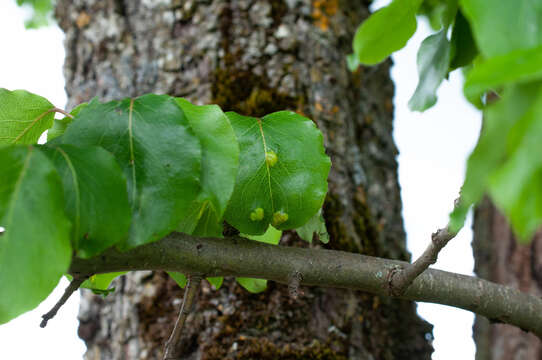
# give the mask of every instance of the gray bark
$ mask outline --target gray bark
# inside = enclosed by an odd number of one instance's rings
[[[351,51],[351,41],[356,27],[368,14],[367,3],[331,0],[240,0],[236,1],[118,0],[58,0],[56,15],[66,34],[66,86],[71,106],[96,96],[108,100],[152,92],[183,96],[197,103],[217,103],[224,109],[256,116],[283,109],[298,111],[312,118],[322,131],[333,166],[329,179],[329,194],[324,205],[324,214],[331,239],[330,248],[409,261],[401,216],[400,194],[397,179],[396,149],[392,139],[393,87],[389,77],[389,61],[375,68],[363,68],[351,75],[346,68],[345,55]],[[431,336],[431,326],[418,318],[413,303],[348,290],[303,288],[304,295],[295,300],[289,298],[287,286],[270,283],[267,292],[255,295],[249,294],[230,280],[217,292],[203,286],[194,314],[188,317],[183,346],[186,359],[347,359],[429,359],[432,349],[428,340]],[[83,292],[79,333],[88,346],[87,359],[159,359],[176,317],[182,292],[164,273],[140,272],[123,277],[117,282],[115,294],[104,299]],[[287,231],[281,242],[305,247],[293,233]]]
[[[480,277],[501,284],[505,284],[537,296],[542,296],[542,234],[538,233],[530,244],[524,245],[517,242],[505,218],[487,198],[475,209],[474,224],[474,235],[473,246],[475,261],[475,273]],[[473,332],[477,347],[476,360],[542,360],[542,343],[539,338],[518,328],[509,325],[492,323],[484,317],[476,316]]]

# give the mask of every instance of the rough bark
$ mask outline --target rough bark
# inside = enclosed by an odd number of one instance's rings
[[[530,244],[524,245],[518,243],[511,230],[505,218],[487,198],[475,209],[473,246],[475,261],[475,273],[480,277],[501,284],[505,284],[535,295],[542,296],[542,234],[538,233]],[[477,315],[473,329],[474,337],[477,347],[476,360],[542,360],[542,343],[539,338],[516,327],[503,324],[492,324],[485,318]]]
[[[329,193],[324,206],[324,214],[331,239],[329,247],[408,261],[397,178],[396,149],[392,139],[393,87],[389,77],[389,61],[375,68],[364,68],[352,75],[346,68],[345,55],[351,51],[351,40],[356,27],[368,14],[367,3],[331,0],[240,0],[236,1],[118,0],[58,0],[56,14],[66,34],[67,56],[65,70],[70,107],[98,95],[103,101],[152,92],[183,96],[197,103],[217,103],[225,109],[256,116],[283,109],[298,111],[312,118],[322,131],[333,166],[329,179]],[[415,304],[352,291],[333,289],[303,288],[303,295],[294,300],[289,297],[287,286],[271,283],[263,294],[249,294],[230,280],[217,292],[204,283],[193,315],[189,316],[183,340],[185,359],[430,359],[431,326],[416,317]],[[116,293],[104,299],[83,292],[79,333],[88,346],[87,359],[159,359],[176,317],[183,292],[163,273],[140,272],[123,277],[116,283]],[[281,241],[297,246],[304,246],[293,233],[287,232]]]

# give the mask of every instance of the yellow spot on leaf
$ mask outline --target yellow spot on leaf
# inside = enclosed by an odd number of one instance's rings
[[[272,225],[276,227],[277,226],[287,221],[288,219],[288,214],[283,212],[284,211],[278,211],[273,214],[272,223]]]
[[[261,208],[256,208],[255,210],[251,212],[250,217],[251,220],[254,221],[259,221],[263,219],[264,215],[264,210]]]
[[[276,153],[272,151],[268,151],[265,155],[265,160],[268,166],[272,167],[277,163],[278,159],[278,157]]]

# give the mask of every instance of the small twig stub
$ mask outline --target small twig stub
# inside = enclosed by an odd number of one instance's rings
[[[181,359],[180,341],[183,327],[187,317],[191,311],[203,277],[199,275],[190,275],[186,284],[184,296],[180,311],[173,330],[168,340],[165,345],[164,355],[163,360],[177,360]]]
[[[47,324],[48,320],[52,319],[56,314],[60,308],[64,305],[69,298],[81,285],[89,276],[83,276],[79,277],[74,277],[73,279],[65,290],[63,295],[53,307],[50,311],[43,315],[42,316],[42,320],[39,327],[44,328]]]

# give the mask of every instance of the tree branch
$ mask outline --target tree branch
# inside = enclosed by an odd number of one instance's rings
[[[398,296],[404,292],[413,281],[431,265],[436,263],[440,251],[449,241],[455,237],[457,233],[453,233],[446,227],[432,234],[430,243],[421,256],[412,263],[403,268],[395,268],[389,271],[389,291],[394,296]]]
[[[73,275],[142,270],[161,270],[209,276],[228,276],[262,278],[285,284],[291,283],[291,274],[299,273],[302,285],[356,289],[383,296],[389,296],[389,286],[386,274],[393,268],[404,267],[409,263],[338,251],[275,246],[238,237],[224,238],[201,238],[179,233],[173,233],[159,241],[135,248],[124,253],[111,249],[92,259],[73,259],[69,272]],[[542,338],[542,298],[474,277],[427,268],[398,298],[447,305],[471,311],[495,321],[515,325]]]
[[[183,327],[187,317],[192,309],[195,298],[199,289],[200,284],[202,280],[202,276],[198,275],[190,275],[187,282],[180,311],[173,330],[170,337],[166,343],[163,360],[180,360],[182,355],[179,346],[179,345]]]
[[[42,316],[42,320],[39,327],[43,328],[46,327],[48,320],[52,319],[56,314],[60,308],[64,305],[69,298],[81,285],[88,277],[87,275],[79,275],[77,276],[73,276],[73,279],[67,287],[64,292],[62,296],[49,312],[43,315]]]

